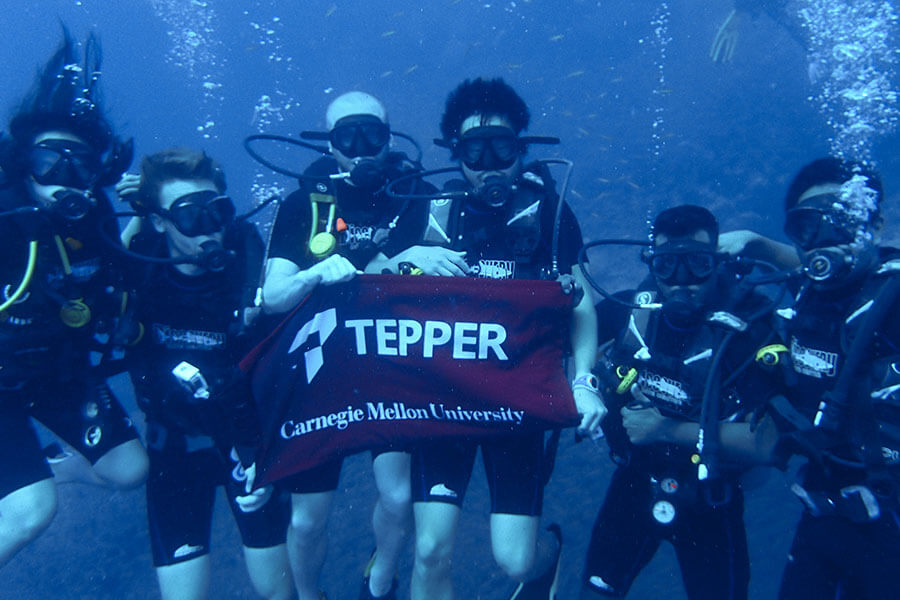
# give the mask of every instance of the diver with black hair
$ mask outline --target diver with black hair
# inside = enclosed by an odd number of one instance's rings
[[[774,338],[769,325],[773,302],[745,285],[717,250],[718,224],[711,212],[696,205],[682,205],[662,211],[653,222],[650,250],[644,255],[650,276],[637,290],[621,295],[633,301],[635,308],[622,312],[605,299],[598,307],[598,313],[618,317],[604,320],[598,339],[612,341],[602,353],[597,369],[610,415],[604,420],[603,427],[616,468],[594,526],[583,578],[582,597],[625,597],[641,570],[649,563],[664,539],[674,545],[688,599],[747,598],[750,573],[740,476],[748,468],[769,463],[777,435],[774,424],[762,418],[767,399],[778,391],[777,377],[757,357],[767,356]],[[645,308],[652,303],[662,305],[657,309]]]
[[[794,178],[785,196],[785,232],[793,244],[802,270],[793,306],[777,311],[776,327],[787,350],[781,363],[788,388],[787,402],[772,404],[772,413],[782,433],[775,455],[784,463],[792,455],[802,455],[808,459],[792,489],[804,505],[780,587],[779,598],[845,598],[884,599],[900,597],[900,584],[896,572],[896,557],[900,551],[900,409],[900,321],[895,317],[900,307],[900,251],[880,245],[882,185],[879,175],[863,165],[835,158],[823,158],[806,165]],[[775,242],[745,231],[741,242],[754,246],[758,255],[780,256]]]
[[[285,537],[290,514],[286,497],[274,496],[271,485],[254,491],[255,467],[253,452],[259,439],[259,426],[249,388],[237,384],[236,365],[261,337],[252,329],[259,309],[255,304],[265,248],[256,227],[245,219],[235,219],[235,206],[226,192],[225,175],[218,163],[202,152],[184,148],[172,148],[144,157],[140,165],[139,186],[122,195],[136,210],[142,222],[138,232],[127,243],[134,257],[144,257],[131,267],[139,300],[133,317],[145,334],[128,351],[130,372],[140,407],[146,415],[150,472],[147,482],[147,510],[153,559],[162,599],[207,597],[210,579],[210,542],[216,489],[222,485],[241,536],[245,562],[254,588],[262,598],[285,600],[295,598]]]
[[[449,95],[441,122],[441,145],[450,149],[464,177],[446,183],[443,195],[428,203],[429,214],[422,242],[456,251],[463,264],[454,264],[448,275],[501,279],[558,279],[560,272],[570,285],[573,277],[586,292],[580,296],[573,292],[573,317],[570,341],[576,376],[572,384],[576,406],[582,417],[579,430],[588,434],[597,430],[605,412],[591,370],[596,354],[596,314],[577,259],[583,237],[572,210],[560,200],[546,163],[523,163],[529,139],[521,135],[530,122],[529,110],[520,96],[501,79],[464,81]],[[545,448],[545,432],[505,435],[480,442],[468,439],[433,441],[416,446],[413,453],[413,483],[416,549],[410,596],[415,600],[440,600],[453,598],[451,559],[461,508],[478,448],[482,451],[491,490],[490,529],[494,559],[518,585],[510,597],[518,600],[556,598],[562,539],[558,525],[539,529],[544,489],[552,469],[553,448]],[[556,436],[551,435],[549,445],[555,444]],[[560,244],[555,248],[556,230]]]
[[[327,139],[330,154],[313,162],[299,179],[300,187],[280,204],[273,228],[263,288],[263,310],[268,313],[284,313],[294,308],[316,285],[329,285],[346,281],[361,271],[378,273],[399,271],[399,263],[414,262],[429,273],[457,260],[450,251],[422,246],[412,249],[426,218],[427,203],[399,200],[384,193],[384,187],[392,181],[421,170],[419,166],[391,147],[392,133],[385,107],[380,100],[364,92],[352,91],[336,97],[326,109],[327,133],[303,132],[306,139]],[[373,450],[373,471],[379,495],[371,518],[377,546],[364,573],[359,598],[396,598],[396,570],[410,531],[412,521],[409,485],[409,455],[405,448],[390,447]],[[293,512],[288,538],[295,582],[301,600],[317,600],[320,596],[318,584],[327,545],[327,523],[343,460],[338,459],[291,477],[279,484],[291,491]],[[427,193],[434,189],[423,181],[408,181],[402,191]]]
[[[131,143],[117,138],[103,113],[99,86],[101,56],[99,42],[92,34],[84,44],[84,58],[79,57],[76,43],[65,29],[62,43],[41,71],[32,91],[12,118],[0,152],[5,184],[0,194],[0,238],[4,247],[0,319],[0,455],[4,460],[0,482],[0,565],[47,527],[56,510],[57,494],[53,475],[123,489],[141,485],[147,474],[147,457],[130,420],[106,382],[106,378],[124,369],[119,349],[135,340],[137,332],[128,328],[128,299],[120,256],[102,240],[102,227],[109,238],[118,239],[118,231],[104,187],[113,184],[132,161]],[[29,418],[45,424],[66,446],[52,445],[53,455],[46,458]]]

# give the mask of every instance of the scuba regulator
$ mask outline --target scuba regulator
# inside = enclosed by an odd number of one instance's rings
[[[853,244],[815,248],[803,254],[803,271],[804,275],[818,285],[825,287],[840,287],[859,273],[876,260],[877,248],[868,244],[857,244]]]
[[[228,250],[219,242],[215,240],[208,240],[201,243],[200,247],[201,251],[195,258],[195,263],[204,270],[216,273],[224,271],[227,267],[236,257],[236,253],[232,250]]]
[[[383,163],[372,157],[357,157],[352,160],[348,171],[345,176],[353,185],[361,189],[366,190],[375,191],[384,185],[386,178],[386,171]]]
[[[53,200],[47,208],[50,213],[59,216],[67,221],[76,221],[85,217],[96,205],[96,200],[90,191],[84,191],[66,188],[53,192]]]
[[[490,209],[498,209],[506,205],[510,200],[513,193],[513,189],[505,177],[497,175],[493,175],[486,178],[482,186],[475,191],[473,195],[478,203]]]

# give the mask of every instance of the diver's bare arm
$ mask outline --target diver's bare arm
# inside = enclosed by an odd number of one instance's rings
[[[265,264],[266,272],[263,290],[263,309],[265,313],[272,314],[283,313],[289,311],[319,283],[321,277],[312,272],[312,269],[302,270],[293,262],[282,258],[269,258]]]

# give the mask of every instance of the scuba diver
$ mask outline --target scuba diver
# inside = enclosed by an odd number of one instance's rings
[[[398,200],[385,194],[384,187],[390,182],[421,169],[403,153],[392,150],[392,133],[384,104],[370,94],[354,91],[340,95],[326,108],[327,133],[304,132],[304,138],[327,139],[330,153],[311,164],[299,179],[300,187],[280,204],[273,227],[263,288],[263,310],[267,313],[284,313],[294,308],[316,285],[330,285],[352,279],[358,271],[375,272],[398,271],[400,262],[413,261],[429,270],[442,268],[456,258],[452,252],[422,246],[412,249],[426,218],[427,203]],[[411,527],[409,455],[404,448],[387,447],[373,451],[373,469],[378,495],[372,519],[377,548],[365,570],[359,598],[396,598],[396,570]],[[292,493],[292,519],[288,535],[294,576],[300,600],[319,599],[318,582],[327,547],[326,527],[343,460],[337,459],[284,480],[280,483]],[[426,193],[434,189],[418,180],[405,184],[402,191]]]
[[[605,320],[597,338],[611,341],[602,354],[597,369],[610,415],[603,422],[612,460],[617,466],[594,525],[583,578],[582,598],[625,597],[638,574],[650,561],[664,539],[674,545],[688,599],[747,598],[750,572],[739,475],[750,467],[769,463],[778,434],[770,420],[759,420],[768,399],[777,391],[777,378],[759,359],[773,350],[770,323],[773,302],[742,283],[732,266],[717,252],[718,225],[714,216],[702,206],[683,205],[662,211],[653,222],[650,250],[643,254],[651,275],[637,291],[616,296],[632,299],[635,309],[618,310],[606,299],[598,307],[598,313],[618,317]],[[662,306],[657,310],[643,307],[655,302]],[[706,447],[698,451],[698,439],[704,440]]]
[[[54,475],[125,490],[142,484],[147,474],[147,457],[130,420],[105,381],[123,369],[116,349],[132,341],[121,317],[127,302],[119,255],[101,239],[101,227],[115,238],[119,237],[114,220],[105,218],[113,209],[102,187],[113,184],[132,161],[131,143],[118,140],[103,113],[100,97],[100,46],[93,34],[86,40],[83,64],[77,55],[75,42],[64,28],[62,43],[42,70],[31,92],[10,121],[9,134],[0,140],[0,162],[5,179],[0,195],[0,238],[3,244],[2,301],[0,308],[0,453],[3,463],[0,491],[0,565],[48,526],[56,510],[57,494]],[[52,444],[53,456],[47,457],[28,418],[39,420],[67,445]]]
[[[805,280],[797,291],[793,307],[777,311],[776,326],[788,351],[782,362],[790,403],[773,405],[773,416],[783,432],[775,454],[782,462],[795,453],[808,459],[792,489],[804,505],[778,594],[784,600],[798,598],[845,598],[884,599],[900,597],[895,558],[900,550],[898,465],[900,461],[900,403],[900,321],[895,317],[900,306],[900,252],[880,245],[882,184],[878,174],[862,165],[834,158],[823,158],[806,165],[793,180],[785,197],[785,233],[795,246]],[[748,236],[761,253],[770,242],[759,236]]]
[[[583,418],[579,428],[585,432],[596,431],[605,412],[591,370],[596,352],[596,314],[577,259],[583,237],[571,209],[559,199],[547,166],[540,162],[523,164],[529,140],[547,140],[520,136],[531,120],[527,106],[515,91],[501,79],[480,79],[463,81],[448,97],[441,123],[442,139],[435,142],[450,149],[465,179],[445,183],[443,196],[428,203],[430,217],[421,242],[455,251],[457,260],[445,265],[447,275],[472,275],[484,278],[557,279],[556,269],[577,281],[585,292],[581,297],[574,293],[571,342],[576,374],[573,387],[576,405]],[[552,469],[552,450],[545,453],[545,431],[499,437],[480,442],[467,439],[428,442],[414,447],[412,471],[416,545],[411,590],[413,600],[440,600],[453,598],[451,559],[461,508],[477,450],[481,446],[491,491],[490,529],[494,559],[509,576],[520,582],[510,597],[520,600],[556,598],[562,537],[556,524],[543,531],[539,529],[544,487]],[[561,241],[557,254],[554,239]],[[422,266],[412,260],[412,268]]]
[[[145,334],[129,350],[129,369],[140,406],[147,416],[147,450],[151,466],[146,488],[148,520],[153,559],[162,599],[207,597],[210,579],[210,539],[216,488],[222,484],[241,535],[244,557],[253,587],[262,598],[288,600],[294,597],[286,540],[289,510],[286,497],[272,496],[271,486],[251,492],[255,475],[252,453],[257,444],[259,429],[250,391],[235,384],[233,373],[238,362],[258,340],[252,329],[255,314],[254,299],[262,267],[264,246],[254,224],[235,218],[235,206],[225,194],[226,184],[222,167],[204,153],[177,147],[144,157],[140,165],[139,187],[122,196],[133,205],[143,222],[129,242],[129,254],[143,261],[144,269],[132,269],[139,300],[133,317]]]

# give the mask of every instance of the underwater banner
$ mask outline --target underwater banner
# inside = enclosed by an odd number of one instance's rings
[[[349,283],[317,288],[241,365],[250,374],[263,434],[257,460],[259,486],[336,458],[374,447],[401,446],[436,437],[459,436],[479,437],[576,425],[579,420],[562,362],[569,334],[572,300],[556,282],[448,277],[376,275],[358,277]]]

